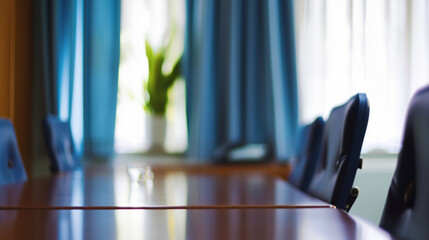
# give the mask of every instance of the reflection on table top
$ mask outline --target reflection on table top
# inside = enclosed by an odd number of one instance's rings
[[[284,239],[345,239],[349,240],[358,239],[392,239],[387,233],[372,224],[360,220],[356,220],[340,210],[329,208],[318,208],[314,209],[214,209],[134,210],[0,210],[0,231],[5,239],[153,239]]]
[[[15,208],[19,209],[28,208],[114,208],[202,208],[225,207],[230,208],[251,207],[255,208],[262,207],[266,208],[273,207],[283,208],[296,207],[330,207],[330,205],[307,195],[299,191],[282,179],[271,175],[252,172],[247,173],[215,174],[208,174],[188,173],[184,171],[161,171],[153,170],[154,176],[153,181],[143,182],[130,181],[130,178],[125,167],[79,170],[36,179],[21,183],[0,186],[0,208]]]

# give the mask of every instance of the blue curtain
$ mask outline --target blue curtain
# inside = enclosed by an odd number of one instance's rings
[[[43,84],[42,94],[34,94],[43,96],[45,106],[43,115],[50,114],[58,115],[62,119],[70,122],[76,149],[79,155],[85,154],[99,156],[112,156],[113,150],[119,57],[120,5],[120,0],[95,0],[91,1],[77,0],[55,0],[50,1],[38,0],[35,5],[36,12],[35,16],[36,28],[41,32],[36,34],[35,45],[36,52],[35,59],[36,72],[40,71],[40,79],[36,77],[36,85],[40,80]]]
[[[279,160],[288,159],[294,153],[294,142],[298,121],[297,98],[297,90],[292,1],[272,0],[264,1],[250,0],[186,0],[186,34],[184,58],[185,62],[184,68],[187,90],[187,110],[189,146],[187,155],[200,159],[210,159],[218,147],[228,142],[259,143],[266,143],[274,149],[275,157]]]
[[[85,1],[85,10],[84,49],[84,96],[85,104],[84,118],[85,130],[84,134],[85,152],[90,155],[103,156],[111,156],[114,152],[114,134],[116,114],[117,93],[118,83],[118,72],[120,48],[120,0],[93,0],[91,1]]]

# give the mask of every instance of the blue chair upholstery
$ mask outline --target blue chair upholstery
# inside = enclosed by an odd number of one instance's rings
[[[316,167],[316,171],[309,189],[309,193],[321,199],[334,205],[338,208],[348,211],[357,195],[354,188],[352,187],[357,170],[361,165],[360,154],[369,116],[369,106],[366,94],[360,93],[353,97],[343,105],[336,107],[332,110],[328,119],[325,124],[323,136],[322,145]]]
[[[51,171],[54,172],[69,171],[75,169],[81,165],[80,160],[75,153],[73,142],[71,134],[70,124],[67,122],[61,121],[58,117],[54,116],[49,116],[44,120],[43,127],[45,137],[45,141],[47,149],[51,162]]]
[[[322,117],[318,117],[310,124],[304,126],[300,134],[300,140],[297,141],[299,146],[297,156],[291,173],[288,179],[288,181],[298,188],[305,192],[307,191],[313,177],[316,163],[319,158],[320,149],[322,138],[324,123]]]
[[[401,149],[399,153],[396,169],[391,183],[386,202],[380,223],[380,226],[394,235],[402,239],[427,239],[429,236],[429,189],[427,185],[429,181],[429,84],[421,89],[413,96],[408,109]]]
[[[0,118],[0,184],[5,184],[27,180],[27,176],[19,151],[16,137],[15,133],[14,128],[10,120],[2,118]]]

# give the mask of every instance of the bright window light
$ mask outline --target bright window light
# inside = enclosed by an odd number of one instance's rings
[[[326,119],[334,106],[344,103],[352,96],[359,92],[367,93],[370,104],[370,113],[367,131],[364,140],[362,152],[367,153],[395,153],[399,151],[407,107],[410,99],[417,89],[429,83],[429,29],[428,2],[423,0],[410,1],[370,1],[360,0],[352,1],[330,0],[323,1],[301,0],[295,0],[295,20],[300,110],[300,121],[304,124],[310,122],[320,115]]]
[[[149,41],[155,50],[166,45],[170,37],[172,41],[165,65],[172,65],[183,52],[183,36],[185,16],[184,15],[184,0],[122,0],[121,29],[120,43],[121,47],[119,73],[119,80],[115,140],[115,150],[119,153],[134,153],[147,151],[151,143],[145,126],[149,116],[143,109],[145,96],[144,83],[148,77],[148,62],[145,49],[145,40]],[[187,147],[187,137],[185,107],[185,84],[183,79],[178,79],[169,92],[169,104],[166,112],[167,126],[164,147],[167,152],[184,152]]]

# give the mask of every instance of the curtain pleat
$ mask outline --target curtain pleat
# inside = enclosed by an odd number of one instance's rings
[[[298,123],[297,87],[294,34],[293,7],[292,1],[273,0],[268,2],[268,15],[269,13],[268,23],[269,27],[270,61],[272,76],[271,82],[273,91],[274,121],[274,133],[276,156],[280,159],[286,159],[292,156],[295,146],[295,136]]]
[[[114,154],[114,139],[118,81],[119,52],[120,41],[119,37],[120,33],[120,0],[95,0],[91,1],[85,1],[84,10],[84,80],[84,132],[85,154],[90,155],[107,157]]]
[[[230,22],[230,33],[229,63],[228,90],[227,95],[228,103],[226,104],[228,108],[228,125],[227,123],[228,136],[227,140],[231,142],[241,142],[244,135],[242,128],[244,115],[242,105],[243,107],[243,95],[241,91],[243,83],[243,63],[244,59],[243,52],[244,45],[242,43],[244,38],[243,17],[243,11],[239,10],[243,8],[243,0],[231,1],[230,14],[231,17]]]

